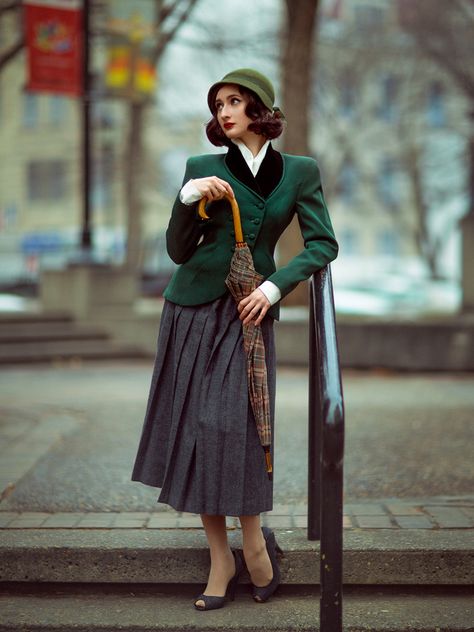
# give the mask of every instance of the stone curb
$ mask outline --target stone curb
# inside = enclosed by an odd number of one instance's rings
[[[141,529],[92,529],[11,529],[3,531],[0,549],[0,581],[16,582],[113,583],[200,583],[208,570],[209,552],[204,529],[166,529],[145,531]],[[344,582],[348,584],[383,585],[405,584],[470,585],[474,582],[474,551],[472,533],[466,530],[384,529],[354,529],[343,532]],[[306,529],[275,529],[275,536],[283,551],[280,561],[283,584],[318,584],[320,564],[320,541],[308,540]],[[229,545],[234,548],[242,548],[241,531],[234,530],[229,533]],[[249,577],[244,573],[241,583],[248,583]]]
[[[348,529],[427,529],[431,530],[448,529],[474,529],[474,503],[472,498],[434,498],[408,500],[382,499],[375,502],[350,502],[343,506],[343,528]],[[13,512],[0,510],[0,529],[21,529],[25,528],[44,529],[60,528],[65,529],[139,529],[202,528],[202,523],[199,515],[165,510],[160,511],[126,512]],[[274,528],[307,528],[307,505],[275,505],[273,511],[262,514],[262,524]],[[240,523],[237,517],[227,517],[227,529],[240,529]]]
[[[204,632],[287,632],[291,630],[314,632],[319,629],[319,601],[317,593],[293,594],[286,588],[281,589],[265,607],[256,607],[247,591],[239,588],[235,601],[211,613],[199,613],[192,606],[197,590],[194,586],[187,591],[181,585],[175,594],[160,593],[144,594],[129,591],[117,594],[105,593],[70,594],[42,593],[30,596],[6,595],[1,599],[3,625],[0,632],[24,632],[29,629],[38,632],[96,632],[153,632],[182,632],[191,630]],[[473,608],[470,596],[459,592],[442,597],[437,591],[416,595],[406,590],[394,595],[377,589],[377,593],[353,590],[344,594],[344,631],[354,632],[472,632]]]

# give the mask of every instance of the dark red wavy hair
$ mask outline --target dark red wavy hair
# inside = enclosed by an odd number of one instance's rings
[[[283,117],[279,110],[271,112],[254,92],[241,86],[237,86],[239,93],[246,96],[248,100],[245,113],[253,122],[249,124],[248,129],[254,133],[262,135],[267,139],[274,139],[281,135],[283,128]],[[206,133],[209,140],[214,146],[231,146],[232,141],[226,137],[217,119],[217,110],[215,106],[215,96],[221,86],[219,85],[215,89],[211,99],[211,105],[212,117],[206,126]]]

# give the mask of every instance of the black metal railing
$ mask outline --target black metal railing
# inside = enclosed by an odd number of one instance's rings
[[[343,467],[344,445],[344,404],[338,351],[332,281],[330,268],[329,264],[311,277],[310,284],[309,392],[308,515],[308,540],[320,540],[320,632],[342,632],[342,582],[343,560]]]

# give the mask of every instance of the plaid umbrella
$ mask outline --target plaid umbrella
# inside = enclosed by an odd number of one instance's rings
[[[261,444],[265,454],[266,469],[269,479],[272,480],[272,469],[270,449],[271,443],[270,406],[265,358],[265,349],[261,327],[251,323],[243,325],[244,348],[247,355],[247,372],[249,396]],[[234,223],[236,243],[235,251],[231,261],[229,273],[225,281],[228,288],[237,303],[242,299],[248,296],[265,278],[255,270],[251,253],[248,246],[244,241],[242,232],[239,209],[236,199],[226,195],[226,199],[231,203]],[[201,198],[198,209],[199,215],[204,219],[208,218],[205,210],[206,198]]]

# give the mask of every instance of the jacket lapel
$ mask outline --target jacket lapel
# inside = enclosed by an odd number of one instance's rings
[[[283,173],[283,160],[281,154],[273,149],[270,144],[256,176],[254,177],[240,151],[233,142],[225,156],[226,165],[235,177],[248,187],[264,198],[268,197],[280,181]]]
[[[255,178],[263,193],[263,197],[267,198],[280,182],[283,174],[283,159],[280,153],[273,149],[272,145],[270,144],[264,159]]]

